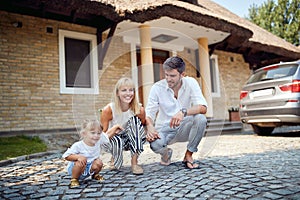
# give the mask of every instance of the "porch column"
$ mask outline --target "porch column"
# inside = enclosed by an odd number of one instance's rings
[[[140,27],[139,25],[140,33],[140,46],[141,58],[141,62],[142,70],[141,68],[142,74],[143,97],[143,101],[144,99],[143,105],[146,106],[147,104],[148,97],[151,87],[152,86],[154,82],[153,71],[153,61],[152,54],[151,35],[150,26],[146,25],[141,25]]]
[[[199,57],[201,80],[202,90],[204,97],[205,97],[208,104],[208,108],[207,110],[206,117],[210,117],[209,118],[213,117],[213,107],[211,91],[211,85],[210,66],[209,58],[208,43],[208,39],[206,38],[198,38]]]

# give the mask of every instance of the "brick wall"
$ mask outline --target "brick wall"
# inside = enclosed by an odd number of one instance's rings
[[[218,56],[218,61],[220,80],[221,93],[221,97],[217,97],[213,98],[214,110],[214,118],[222,118],[229,119],[228,111],[227,111],[229,107],[234,106],[239,106],[239,99],[240,91],[242,87],[245,83],[251,72],[249,69],[249,64],[245,62],[242,55],[221,51],[217,51],[213,52]]]
[[[71,119],[72,113],[72,98],[68,95],[61,95],[59,92],[59,71],[58,48],[58,29],[80,30],[84,32],[95,33],[95,30],[87,27],[83,27],[55,21],[26,16],[18,15],[0,11],[0,78],[1,92],[0,103],[1,107],[0,114],[0,122],[1,132],[6,131],[13,131],[51,129],[69,128],[74,127],[74,123]],[[22,28],[17,28],[11,24],[16,21],[22,22]],[[46,27],[53,27],[53,33],[46,33]]]
[[[59,73],[58,30],[61,29],[95,34],[97,29],[67,23],[10,13],[0,11],[0,88],[1,92],[0,103],[0,132],[21,131],[36,131],[58,129],[66,129],[73,128],[80,125],[83,118],[98,117],[97,110],[107,104],[111,99],[113,87],[118,79],[122,76],[131,76],[131,66],[130,45],[123,43],[122,38],[114,36],[104,61],[104,66],[102,70],[99,70],[99,95],[82,95],[60,94]],[[226,106],[234,105],[238,105],[239,95],[239,91],[248,76],[250,72],[248,66],[239,55],[217,51],[215,52],[219,57],[219,64],[220,76],[226,89]],[[187,64],[187,75],[196,77],[195,60],[194,54],[189,50],[185,49],[177,54],[192,62]],[[21,21],[23,26],[20,28],[13,27],[12,22]],[[53,33],[46,33],[47,26],[53,29]],[[214,99],[214,104],[218,104],[219,99]],[[218,113],[215,109],[219,107],[214,107],[214,112]]]

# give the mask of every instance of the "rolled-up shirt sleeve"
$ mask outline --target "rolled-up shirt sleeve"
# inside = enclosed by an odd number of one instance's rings
[[[203,94],[200,87],[198,83],[195,79],[191,78],[189,78],[189,80],[190,88],[192,89],[191,94],[191,103],[192,107],[194,105],[202,105],[207,107],[207,102],[203,95]]]

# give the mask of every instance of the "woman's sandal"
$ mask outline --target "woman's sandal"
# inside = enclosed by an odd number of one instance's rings
[[[196,169],[200,169],[200,166],[199,165],[195,167],[194,165],[195,163],[194,162],[186,161],[182,161],[182,162],[184,165],[186,169],[192,169],[190,170]],[[187,165],[190,164],[192,166],[194,167],[192,168],[191,168]]]
[[[132,165],[132,173],[135,175],[142,175],[144,172],[142,167],[138,165]]]

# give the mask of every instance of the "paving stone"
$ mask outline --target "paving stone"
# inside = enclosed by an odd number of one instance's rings
[[[184,155],[179,155],[180,148],[173,148],[173,162],[168,168],[158,164],[159,158],[155,161],[147,160],[147,155],[153,156],[154,152],[142,152],[148,154],[141,157],[145,173],[140,176],[133,175],[130,170],[130,166],[123,166],[120,171],[112,171],[105,169],[100,172],[106,179],[102,184],[88,178],[82,182],[80,187],[73,189],[69,188],[70,177],[65,170],[66,162],[61,159],[61,153],[46,155],[40,158],[32,158],[5,165],[0,165],[0,199],[29,199],[33,198],[54,199],[139,199],[143,200],[152,199],[174,199],[178,200],[193,199],[255,199],[259,200],[282,199],[298,200],[300,196],[300,137],[258,137],[251,134],[238,134],[234,135],[221,135],[219,148],[217,144],[209,156],[200,159],[201,170],[189,170],[182,167],[181,160]],[[247,140],[247,146],[242,146]]]
[[[106,196],[111,197],[118,197],[123,195],[125,193],[121,192],[110,192],[106,193]]]
[[[127,195],[122,197],[123,200],[135,200],[135,195],[133,195],[127,194]]]
[[[47,196],[42,198],[44,200],[56,200],[61,198],[58,196]]]
[[[4,197],[8,199],[19,200],[28,199],[26,197],[19,194],[17,194],[13,196],[5,196],[4,194]]]
[[[41,193],[40,192],[33,194],[29,195],[30,199],[41,199],[45,197],[46,195],[47,194],[43,192]]]
[[[282,197],[279,195],[268,192],[264,194],[263,193],[263,197],[269,198],[272,199],[279,199]]]
[[[158,198],[162,197],[166,197],[170,196],[170,193],[167,191],[160,193],[154,193],[153,196]]]
[[[96,192],[97,190],[97,188],[86,188],[81,192],[86,193]]]
[[[62,198],[62,200],[63,200],[67,199],[65,200],[69,199],[67,200],[72,199],[79,199],[81,195],[79,194],[71,194],[69,195],[64,195]]]
[[[284,196],[286,196],[294,193],[295,192],[288,190],[290,189],[279,189],[275,190],[272,190],[272,193],[278,194]]]
[[[90,193],[86,193],[82,196],[89,198],[98,198],[103,197],[103,194],[105,193],[101,192],[88,192]]]
[[[252,196],[246,193],[237,193],[239,194],[235,194],[234,197],[243,199],[247,199],[251,197]]]

